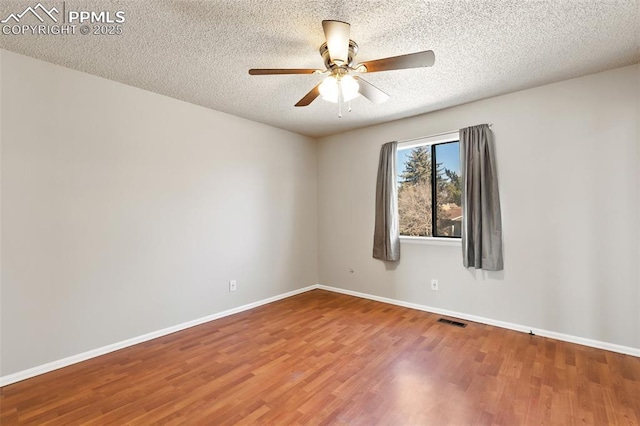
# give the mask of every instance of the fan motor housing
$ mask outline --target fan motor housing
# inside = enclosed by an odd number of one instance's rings
[[[347,63],[338,65],[331,61],[326,41],[319,47],[319,52],[324,61],[326,68],[330,70],[339,67],[344,66],[351,67],[354,59],[358,52],[358,46],[356,42],[352,40],[349,40],[348,57]]]

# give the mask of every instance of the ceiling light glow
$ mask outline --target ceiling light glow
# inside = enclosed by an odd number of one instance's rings
[[[359,95],[359,84],[352,76],[348,75],[337,76],[335,75],[331,75],[322,82],[318,88],[324,100],[338,104],[340,91],[342,92],[342,101],[347,102],[355,98]]]

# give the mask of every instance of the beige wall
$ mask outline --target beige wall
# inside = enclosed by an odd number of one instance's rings
[[[436,112],[321,139],[319,147],[319,283],[428,306],[640,349],[639,204],[640,167],[638,118],[640,94],[638,88],[640,66],[636,65],[502,96]],[[372,258],[376,166],[381,143],[445,132],[480,123],[492,123],[496,139],[504,231],[505,270],[495,274],[463,269],[460,246],[401,244],[401,262],[393,270]],[[431,277],[439,279],[440,290],[436,293],[428,288]]]
[[[0,269],[0,377],[316,283],[632,347],[640,348],[640,129],[640,66],[623,68],[330,137],[318,141],[57,66],[0,50]],[[428,135],[491,121],[496,136],[505,239],[505,271],[497,273],[473,272],[461,267],[460,246],[402,245],[402,261],[393,269],[371,258],[375,173],[381,143]],[[428,290],[431,277],[440,279],[439,292]],[[238,279],[238,291],[229,294],[227,280]]]
[[[1,50],[1,262],[1,376],[317,283],[316,142],[312,139]],[[238,279],[238,291],[229,294],[227,280]]]

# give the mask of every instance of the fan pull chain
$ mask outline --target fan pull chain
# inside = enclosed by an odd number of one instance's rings
[[[343,100],[342,87],[341,80],[339,79],[337,80],[338,92],[338,118],[342,118],[342,106]]]

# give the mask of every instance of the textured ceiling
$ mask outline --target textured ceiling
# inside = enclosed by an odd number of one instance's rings
[[[640,0],[439,1],[355,0],[294,1],[290,0],[162,1],[75,1],[41,0],[43,7],[70,10],[125,12],[122,35],[0,35],[0,47],[5,49],[165,95],[309,136],[323,136],[431,111],[484,98],[640,62]],[[351,22],[351,37],[360,47],[356,62],[432,49],[437,63],[431,68],[370,73],[366,79],[391,95],[391,99],[378,106],[361,97],[351,102],[353,111],[338,119],[336,105],[318,99],[306,108],[295,108],[294,104],[322,78],[316,75],[248,76],[248,68],[323,68],[323,63],[317,49],[324,40],[321,22],[324,18]],[[38,4],[38,0],[26,1],[1,1],[0,20]],[[35,17],[25,15],[20,23],[39,24]]]

